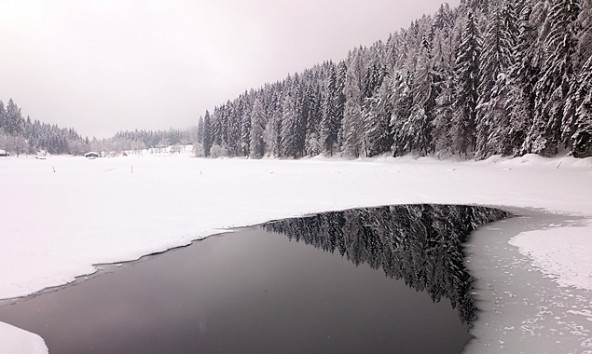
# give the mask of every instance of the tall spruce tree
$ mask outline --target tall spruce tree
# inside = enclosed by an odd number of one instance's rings
[[[533,45],[537,42],[537,28],[532,22],[531,16],[532,12],[532,8],[529,2],[524,2],[521,8],[518,25],[518,35],[516,40],[516,44],[512,51],[514,55],[513,63],[508,72],[508,98],[506,103],[509,116],[509,130],[505,150],[507,154],[516,155],[525,152],[524,144],[533,121],[536,99],[535,87],[540,71],[537,56],[538,52]]]
[[[297,157],[297,147],[296,136],[298,127],[296,107],[294,100],[290,93],[284,96],[282,103],[281,133],[281,140],[280,157]]]
[[[479,98],[477,109],[477,116],[476,157],[483,158],[496,153],[502,153],[499,139],[495,137],[495,141],[490,143],[489,139],[494,136],[499,137],[507,133],[509,126],[509,118],[503,116],[508,114],[506,107],[506,101],[508,96],[506,88],[499,85],[506,84],[506,76],[513,61],[512,51],[516,44],[516,15],[512,3],[504,1],[493,8],[492,12],[488,19],[488,26],[484,37],[480,63],[480,75]]]
[[[428,37],[424,37],[422,41],[414,77],[413,88],[413,105],[406,129],[417,129],[415,136],[410,142],[412,144],[407,148],[412,152],[417,153],[424,156],[433,151],[432,127],[436,106],[436,100],[441,91],[442,74],[438,65],[435,61],[432,52],[432,43]]]
[[[323,116],[322,101],[320,86],[316,79],[314,84],[308,88],[308,102],[309,100],[306,116],[306,131],[305,154],[309,156],[316,156],[322,152],[322,148],[320,135],[321,127],[321,121]]]
[[[542,75],[535,88],[537,98],[533,125],[529,133],[527,144],[527,151],[549,156],[557,153],[561,140],[561,133],[564,121],[570,121],[573,117],[564,117],[564,107],[569,91],[574,79],[574,63],[577,46],[577,19],[580,11],[579,0],[553,0],[547,19],[548,32],[543,41],[546,58],[542,68]]]
[[[347,155],[353,157],[358,157],[363,153],[362,148],[363,144],[362,139],[362,98],[362,82],[363,64],[361,56],[361,50],[356,50],[352,54],[348,68],[346,78],[344,92],[346,100],[344,109],[343,128],[343,141],[342,152]]]
[[[392,112],[392,95],[391,78],[388,76],[383,79],[381,84],[377,91],[372,97],[367,100],[367,108],[364,117],[364,132],[368,156],[372,156],[389,152],[392,144],[392,130],[390,124]]]
[[[20,135],[23,131],[23,118],[21,113],[21,109],[16,105],[12,99],[10,98],[5,111],[4,126],[4,130],[7,134],[15,136]]]
[[[452,139],[451,132],[452,128],[454,93],[453,78],[453,64],[454,62],[452,52],[453,48],[452,44],[455,38],[451,33],[451,29],[445,28],[436,32],[434,50],[434,59],[433,61],[435,70],[442,79],[437,85],[437,90],[438,94],[435,100],[434,115],[432,122],[432,143],[434,152],[439,157],[452,153]]]
[[[346,100],[345,91],[345,84],[347,73],[348,68],[346,62],[342,61],[338,66],[337,75],[337,83],[336,87],[337,93],[337,97],[335,103],[335,114],[337,119],[336,123],[338,127],[337,138],[337,150],[341,150],[343,139],[343,123],[345,107]]]
[[[206,110],[205,115],[203,121],[203,146],[204,154],[207,158],[208,157],[210,156],[210,152],[213,144],[213,140],[212,133],[213,135],[211,120],[209,111]]]
[[[573,155],[577,157],[585,157],[592,156],[592,58],[591,56],[583,66],[574,85],[574,89],[566,106],[566,111],[573,110],[573,114],[565,114],[572,119],[567,121],[564,127],[563,132],[564,140],[567,141]]]
[[[320,139],[323,153],[324,153],[332,157],[337,141],[339,127],[338,126],[337,107],[336,107],[338,98],[337,83],[337,76],[334,64],[330,62],[329,76],[327,83],[327,93],[325,97],[321,122]]]
[[[482,39],[475,17],[471,11],[467,16],[465,27],[461,34],[461,41],[456,51],[457,57],[454,69],[454,78],[455,94],[453,124],[453,136],[456,152],[467,155],[475,150],[476,130],[477,105],[479,94],[478,88],[480,81],[480,59],[482,44]]]
[[[413,75],[406,70],[405,71],[396,73],[393,82],[393,106],[391,118],[391,124],[393,131],[393,144],[391,149],[394,156],[399,156],[410,152],[410,144],[409,142],[412,138],[408,129],[408,122],[413,105],[413,94],[412,90],[413,82]]]
[[[251,123],[250,124],[251,129],[250,140],[250,158],[261,158],[265,155],[264,134],[265,124],[266,118],[265,120],[264,111],[261,102],[259,98],[256,98],[250,116]]]

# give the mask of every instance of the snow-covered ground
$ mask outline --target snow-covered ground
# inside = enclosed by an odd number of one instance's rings
[[[64,284],[81,275],[95,272],[94,264],[131,260],[146,254],[164,250],[215,233],[218,229],[259,223],[264,221],[315,212],[366,206],[412,203],[472,204],[537,208],[581,217],[578,223],[529,230],[514,236],[510,240],[528,260],[529,266],[553,277],[556,285],[578,288],[591,303],[592,297],[592,159],[577,160],[569,158],[545,159],[531,155],[509,160],[494,158],[479,162],[438,161],[433,159],[389,158],[366,161],[326,161],[319,159],[294,161],[225,159],[211,160],[192,158],[179,154],[171,156],[136,156],[90,160],[74,157],[51,157],[46,160],[8,158],[0,159],[0,180],[2,200],[0,204],[0,242],[3,251],[0,260],[0,299],[24,296],[48,287]],[[31,352],[46,350],[36,336],[30,336],[29,347],[15,328],[1,324],[0,329],[0,353],[13,353],[15,348]],[[590,319],[590,309],[570,309],[574,314]]]

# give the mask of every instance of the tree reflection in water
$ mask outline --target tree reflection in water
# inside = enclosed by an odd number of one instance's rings
[[[453,308],[458,307],[460,316],[463,322],[469,323],[475,319],[475,307],[471,294],[472,278],[463,265],[463,245],[471,232],[481,225],[509,217],[509,213],[496,209],[472,206],[428,205],[400,205],[374,208],[367,208],[325,213],[304,217],[270,222],[262,225],[265,230],[285,234],[291,239],[304,242],[332,253],[336,251],[357,265],[365,263],[376,269],[382,268],[387,276],[404,280],[407,285],[419,291],[427,291],[435,303],[443,297],[450,298]]]

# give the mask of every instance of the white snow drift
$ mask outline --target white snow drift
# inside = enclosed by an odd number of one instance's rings
[[[185,244],[213,233],[218,229],[244,225],[308,213],[364,206],[411,203],[436,203],[469,204],[540,208],[550,211],[592,217],[592,159],[548,159],[532,156],[508,160],[494,158],[479,162],[457,162],[404,158],[367,161],[325,161],[321,159],[294,161],[262,160],[208,160],[185,157],[135,157],[90,159],[55,156],[46,160],[8,158],[0,161],[0,242],[2,249],[0,260],[0,299],[24,296],[48,287],[64,284],[81,275],[95,272],[94,264],[131,260],[146,254]],[[585,220],[584,226],[551,228],[521,234],[511,241],[544,272],[555,277],[557,284],[592,291],[592,220]],[[10,352],[18,345],[24,351],[45,350],[45,346],[31,335],[28,348],[21,337],[14,335],[13,327],[0,325],[0,353]]]

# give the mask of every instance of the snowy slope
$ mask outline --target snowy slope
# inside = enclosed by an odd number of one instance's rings
[[[53,157],[46,160],[8,158],[0,161],[0,179],[3,190],[0,206],[0,240],[4,254],[0,259],[0,299],[27,295],[48,287],[68,283],[78,276],[94,272],[93,264],[135,259],[146,254],[171,248],[214,233],[217,229],[258,223],[263,221],[315,212],[366,206],[411,203],[438,203],[475,204],[541,208],[552,211],[592,217],[592,159],[545,159],[535,156],[507,160],[495,158],[479,162],[457,162],[404,158],[367,161],[324,161],[320,159],[293,161],[265,160],[204,160],[181,155],[170,157],[136,156],[90,160],[73,157]],[[587,219],[586,227],[558,228],[530,232],[511,240],[544,271],[553,275],[558,283],[592,291],[592,268],[588,266],[592,255],[592,220]],[[0,329],[0,354],[11,337],[3,325]]]

